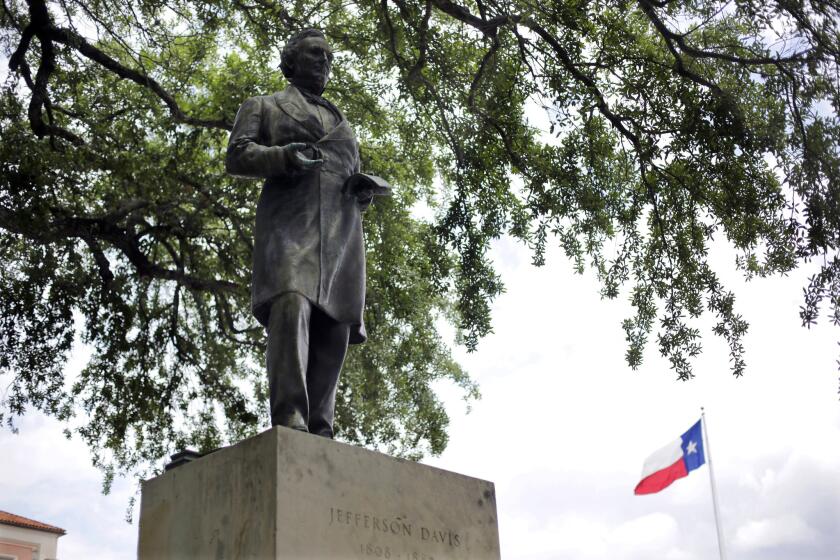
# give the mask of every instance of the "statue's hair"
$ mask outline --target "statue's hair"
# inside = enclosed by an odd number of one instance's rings
[[[308,28],[300,31],[290,37],[282,50],[280,68],[282,72],[287,79],[291,79],[294,72],[294,66],[298,45],[304,39],[310,37],[318,37],[325,38],[324,33],[320,30],[312,28]]]

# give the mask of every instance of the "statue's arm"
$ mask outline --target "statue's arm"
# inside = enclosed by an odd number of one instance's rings
[[[263,140],[260,133],[262,122],[262,104],[259,98],[254,97],[246,100],[238,111],[228,143],[225,163],[227,172],[233,175],[245,177],[270,178],[289,174],[292,170],[292,163],[289,156],[295,154],[295,150],[287,146],[267,146],[262,144]]]

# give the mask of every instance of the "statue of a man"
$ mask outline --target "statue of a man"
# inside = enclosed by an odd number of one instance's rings
[[[252,277],[252,312],[268,333],[266,360],[269,380],[271,423],[332,438],[336,389],[348,345],[365,342],[366,336],[362,318],[365,296],[365,255],[360,214],[372,200],[369,190],[350,194],[342,190],[345,180],[360,169],[358,142],[343,114],[321,95],[329,79],[333,55],[322,31],[308,28],[291,37],[281,53],[281,69],[291,85],[281,92],[247,99],[238,111],[227,149],[226,168],[232,175],[265,178],[257,206]]]

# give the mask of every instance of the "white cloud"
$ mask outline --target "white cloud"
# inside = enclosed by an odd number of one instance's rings
[[[609,540],[610,544],[618,550],[645,552],[654,552],[665,547],[672,547],[679,543],[680,531],[676,520],[671,516],[660,512],[656,512],[624,522],[612,531]]]
[[[501,518],[501,526],[505,528],[501,536],[515,536],[516,557],[529,560],[546,560],[575,559],[584,560],[599,557],[608,551],[605,535],[608,528],[602,523],[589,517],[577,515],[570,515],[560,519],[555,519],[548,522],[536,518],[515,520],[511,518]],[[511,547],[502,542],[503,550]]]
[[[107,558],[111,560],[127,560],[136,558],[136,524],[130,525],[124,520],[129,501],[135,490],[135,482],[117,478],[109,495],[102,495],[102,474],[91,465],[86,447],[77,440],[67,440],[62,434],[63,425],[32,411],[18,421],[19,433],[15,435],[0,429],[0,509],[58,526],[66,530],[67,534],[59,539],[58,557],[70,560],[81,558]]]
[[[801,519],[792,515],[775,518],[749,521],[737,529],[734,543],[736,547],[746,550],[764,549],[787,545],[797,544],[808,545],[818,536],[817,532]]]
[[[695,557],[683,548],[683,536],[676,520],[668,514],[657,512],[642,516],[614,526],[597,516],[576,514],[567,514],[543,523],[533,520],[502,520],[503,534],[508,536],[507,542],[503,542],[503,558],[513,558],[541,560],[553,559],[562,560],[591,560],[604,559],[617,560],[649,558],[657,558],[675,560],[691,560]]]

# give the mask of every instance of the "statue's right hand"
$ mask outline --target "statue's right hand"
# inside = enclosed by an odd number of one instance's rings
[[[318,157],[318,151],[313,147],[305,143],[298,142],[294,142],[283,146],[283,150],[287,153],[287,160],[295,171],[302,172],[308,171],[316,168],[322,164],[324,160]],[[306,150],[311,150],[314,157],[309,157],[303,153]]]

